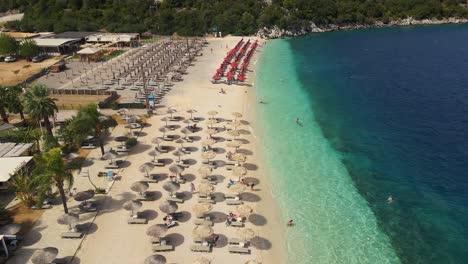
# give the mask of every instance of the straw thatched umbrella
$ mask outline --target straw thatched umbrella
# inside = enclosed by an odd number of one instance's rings
[[[203,166],[201,167],[200,167],[198,171],[200,175],[204,178],[205,178],[210,175],[211,175],[212,171],[212,168],[208,166]]]
[[[205,130],[205,133],[209,135],[210,135],[210,137],[218,132],[216,131],[218,130],[212,129],[209,129]]]
[[[232,169],[234,175],[239,177],[239,178],[246,175],[247,173],[247,169],[245,167],[239,166],[237,166],[233,168],[233,171]]]
[[[170,132],[172,131],[168,128],[166,127],[162,127],[158,130],[163,133],[163,137],[165,137],[166,133]]]
[[[246,185],[238,183],[233,185],[229,188],[229,191],[236,193],[241,193],[245,191],[246,189]]]
[[[218,121],[214,119],[210,119],[206,121],[206,124],[209,126],[207,127],[212,127],[214,125],[218,123]]]
[[[205,225],[197,225],[193,231],[193,236],[197,238],[205,239],[210,237],[214,232],[211,226]]]
[[[210,212],[213,208],[213,205],[209,203],[197,203],[199,204],[195,204],[192,208],[193,211],[198,218],[203,217],[206,213]]]
[[[159,148],[159,146],[163,141],[161,138],[157,137],[156,137],[152,139],[151,142],[151,143],[156,144]]]
[[[130,187],[131,190],[135,192],[137,192],[141,194],[145,192],[149,187],[149,186],[148,182],[144,181],[136,181],[138,182],[134,182]]]
[[[20,224],[10,223],[12,224],[8,224],[0,228],[0,234],[5,235],[14,235],[19,234],[17,233],[21,230],[21,226]]]
[[[165,224],[157,224],[150,226],[146,231],[146,235],[153,237],[161,237],[167,232],[168,228]]]
[[[178,112],[174,109],[170,108],[165,112],[168,114],[170,114],[171,119],[172,118],[174,113]]]
[[[192,133],[192,131],[187,128],[183,128],[182,130],[181,128],[181,134],[182,132],[185,136],[186,137],[183,137],[187,139],[188,135]]]
[[[167,262],[165,257],[161,255],[157,254],[153,255],[152,255],[146,258],[144,264],[166,264],[166,262]]]
[[[236,231],[237,236],[241,239],[245,241],[249,241],[250,240],[254,237],[256,236],[255,231],[250,228],[238,228]]]
[[[178,207],[178,205],[176,203],[168,201],[164,201],[159,205],[159,209],[163,212],[167,214],[174,213],[177,211]]]
[[[177,157],[178,157],[178,162],[182,161],[181,160],[181,157],[185,155],[185,153],[180,150],[177,150],[173,152],[173,155]]]
[[[213,111],[209,111],[207,114],[211,116],[211,118],[215,118],[213,117],[215,116],[219,113],[217,111],[211,110]]]
[[[197,259],[196,257],[192,263],[193,264],[210,264],[211,262],[210,260],[202,256],[198,256]]]
[[[236,149],[240,147],[242,144],[242,142],[238,141],[231,141],[226,144],[227,146],[227,147],[233,148],[237,148]]]
[[[230,136],[237,137],[241,134],[240,133],[238,130],[229,130],[228,133]]]
[[[142,207],[142,202],[141,202],[137,200],[130,200],[132,201],[128,201],[123,204],[123,208],[128,211],[131,211],[133,217],[134,214],[134,211],[137,210]]]
[[[248,217],[253,211],[253,210],[250,206],[246,204],[241,204],[243,205],[238,205],[236,209],[240,216],[244,217]]]
[[[176,144],[180,144],[180,147],[183,148],[183,144],[186,142],[181,138],[177,139],[175,142]]]
[[[212,138],[210,138],[203,140],[201,143],[201,145],[205,147],[210,146],[216,143],[216,140]]]
[[[165,127],[168,127],[168,122],[170,121],[168,117],[165,117],[160,120],[164,122],[165,122]]]
[[[170,166],[169,169],[169,170],[171,173],[180,174],[184,171],[184,167],[180,166],[176,164],[174,164]]]
[[[186,111],[186,112],[190,114],[190,119],[193,119],[193,114],[197,112],[195,109],[190,109]]]
[[[215,189],[213,185],[209,183],[201,183],[198,188],[198,191],[203,194],[209,194],[215,191],[213,190]]]
[[[163,189],[167,191],[172,195],[175,192],[180,189],[180,184],[176,182],[172,181],[167,181],[169,182],[165,182],[163,186]]]
[[[68,225],[71,231],[72,230],[73,230],[75,225],[78,223],[79,219],[79,214],[69,213],[67,214],[62,215],[57,219],[57,223],[63,225]]]
[[[149,172],[154,169],[154,165],[152,163],[148,162],[146,162],[139,166],[139,171],[143,173],[146,173],[147,177],[149,177]]]
[[[237,163],[245,162],[247,158],[245,154],[241,153],[234,153],[232,156],[232,160],[239,162]]]
[[[111,160],[111,162],[118,157],[118,154],[114,151],[109,151],[105,153],[102,157],[103,159],[107,160]]]
[[[241,121],[237,120],[234,121],[229,124],[234,127],[235,128],[236,128],[243,125]]]
[[[155,150],[153,150],[151,151],[147,154],[153,157],[153,160],[151,161],[155,162],[156,158],[157,155],[158,157],[161,153],[162,152]]]
[[[237,121],[237,118],[241,118],[243,115],[241,113],[237,112],[233,112],[232,114],[235,118]]]
[[[201,154],[202,158],[209,160],[208,161],[209,163],[210,159],[212,159],[216,157],[216,153],[213,151],[209,150],[209,151],[202,152]]]
[[[73,197],[75,201],[81,202],[86,201],[94,197],[95,193],[94,191],[90,190],[86,191],[84,191],[76,193]]]
[[[35,251],[31,258],[31,262],[34,264],[49,264],[53,262],[57,256],[59,252],[57,248],[51,247],[45,247],[47,248],[40,249]]]

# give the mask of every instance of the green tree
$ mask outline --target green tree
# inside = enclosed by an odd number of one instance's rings
[[[97,105],[93,104],[90,104],[79,110],[76,116],[70,124],[69,123],[71,134],[79,135],[78,138],[84,138],[89,135],[93,135],[98,138],[101,151],[102,155],[104,155],[104,133],[107,129],[111,127],[115,127],[117,124],[116,120],[109,116],[105,116],[100,113],[97,108]]]
[[[33,172],[36,176],[40,184],[40,189],[41,193],[45,193],[46,191],[50,190],[52,186],[55,186],[58,190],[60,194],[65,214],[68,213],[67,200],[65,193],[65,184],[67,184],[68,191],[73,185],[73,176],[71,172],[66,169],[64,161],[62,157],[60,148],[54,148],[49,151],[35,157],[36,167]]]
[[[8,86],[6,90],[6,104],[7,108],[10,113],[19,113],[22,120],[24,120],[24,110],[20,97],[23,91],[22,87],[18,86]]]
[[[28,208],[34,205],[37,191],[39,186],[37,180],[33,176],[27,169],[22,169],[17,172],[13,174],[9,182],[9,186],[15,191],[16,197],[20,199]]]
[[[14,38],[7,34],[0,34],[0,54],[7,55],[16,54],[18,50],[18,44]]]
[[[0,85],[0,117],[1,117],[3,122],[5,123],[9,123],[8,116],[6,112],[7,104],[5,103],[9,100],[7,98],[8,96],[8,90],[6,86],[4,86]]]
[[[31,58],[38,55],[40,52],[40,50],[36,42],[37,41],[35,41],[31,39],[27,39],[27,40],[22,41],[19,46],[19,54],[24,57],[29,58]]]
[[[51,123],[48,117],[53,117],[55,113],[58,109],[55,103],[54,99],[48,97],[49,94],[46,86],[42,85],[34,85],[24,94],[23,99],[23,104],[26,110],[33,119],[40,122],[42,119],[49,135],[53,136]]]

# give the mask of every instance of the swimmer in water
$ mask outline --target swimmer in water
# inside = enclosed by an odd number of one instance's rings
[[[393,198],[391,194],[387,199],[387,200],[389,204],[393,202]]]

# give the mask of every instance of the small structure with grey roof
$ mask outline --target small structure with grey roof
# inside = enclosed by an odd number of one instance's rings
[[[68,54],[73,52],[77,50],[79,46],[80,38],[35,38],[34,40],[40,48],[42,53],[55,56],[57,55]]]
[[[31,143],[0,143],[0,158],[7,157],[16,157],[28,155],[30,154],[30,150],[33,146],[33,144]]]

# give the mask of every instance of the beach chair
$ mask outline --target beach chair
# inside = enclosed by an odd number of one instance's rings
[[[185,147],[183,147],[179,149],[186,154],[191,154],[191,151],[187,150],[189,149]]]
[[[206,245],[207,246],[203,245],[191,245],[190,250],[194,252],[210,252],[211,250],[211,248],[210,247]]]
[[[229,205],[240,205],[244,203],[240,200],[232,199],[226,199],[226,204]]]
[[[145,191],[142,195],[141,193],[139,194],[138,195],[137,200],[142,201],[148,201],[152,200]]]
[[[165,164],[164,160],[160,159],[156,159],[155,161],[151,161],[151,163],[155,166],[165,166]]]
[[[145,180],[146,182],[151,183],[158,183],[157,175],[151,175],[148,177],[147,175],[143,176],[149,180]]]
[[[68,238],[75,239],[80,238],[84,235],[80,232],[62,232],[61,234],[61,238]]]
[[[234,199],[238,198],[238,194],[230,193],[226,194],[224,194],[225,199]]]
[[[170,201],[178,203],[183,203],[184,201],[185,200],[176,197],[172,197],[170,196],[165,199],[168,201]]]
[[[168,150],[167,146],[158,146],[160,147],[156,147],[156,151],[157,150],[162,153],[168,153],[169,150]]]
[[[96,148],[96,146],[92,144],[88,144],[86,145],[82,145],[81,148],[84,149],[92,149]]]
[[[165,244],[167,245],[154,245],[153,244],[152,249],[154,252],[169,251],[174,250],[174,246],[173,245],[169,245]]]
[[[205,198],[199,198],[198,201],[200,203],[209,203],[214,204],[216,203],[215,200],[214,200],[209,196]]]
[[[136,218],[130,217],[128,220],[128,224],[147,224],[147,219],[145,218]]]
[[[178,161],[178,159],[175,163],[180,166],[186,168],[187,168],[191,165],[187,164],[187,161],[186,160],[182,160]]]
[[[129,152],[129,149],[125,146],[119,146],[116,148],[116,152],[121,153],[125,153]]]
[[[235,244],[237,245],[241,243],[245,243],[245,241],[241,239],[237,238],[228,238],[228,243],[231,244]]]
[[[194,222],[195,225],[202,225],[213,226],[213,222],[211,220],[201,219],[195,219]]]
[[[250,254],[250,249],[243,247],[235,246],[231,246],[229,247],[228,248],[229,252],[231,253],[246,254]]]
[[[230,225],[230,226],[235,227],[244,227],[244,222],[238,221],[232,221]]]
[[[208,183],[214,185],[215,185],[219,182],[217,182],[217,178],[215,177],[209,177],[205,179],[202,179],[201,182],[204,183]]]
[[[166,141],[173,141],[174,139],[175,138],[171,135],[165,135],[162,139]]]

